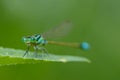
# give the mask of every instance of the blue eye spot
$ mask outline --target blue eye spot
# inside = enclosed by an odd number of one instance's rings
[[[80,48],[82,48],[84,50],[89,50],[90,48],[90,47],[89,43],[85,42],[83,42],[80,44]]]

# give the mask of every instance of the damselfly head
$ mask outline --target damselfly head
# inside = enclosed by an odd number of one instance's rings
[[[28,44],[32,43],[36,42],[35,41],[34,37],[23,37],[22,39],[24,43]]]

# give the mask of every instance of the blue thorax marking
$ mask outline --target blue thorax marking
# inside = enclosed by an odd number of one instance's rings
[[[42,36],[43,35],[35,35],[34,37],[36,41],[36,43],[40,44],[44,44],[43,45],[47,43],[47,39],[46,41]]]
[[[35,40],[38,41],[39,41],[39,39],[43,36],[39,35],[35,35]]]

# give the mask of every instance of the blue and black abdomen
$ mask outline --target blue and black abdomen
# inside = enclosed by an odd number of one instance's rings
[[[90,48],[90,47],[89,43],[85,42],[79,43],[81,44],[77,43],[67,43],[63,42],[49,41],[45,40],[42,35],[34,35],[33,38],[34,39],[36,44],[44,45],[48,43],[49,44],[53,44],[57,45],[66,46],[72,47],[81,48],[83,50],[89,50]]]

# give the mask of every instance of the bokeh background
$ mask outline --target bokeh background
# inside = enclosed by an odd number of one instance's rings
[[[49,51],[50,52],[56,54],[67,55],[84,56],[91,60],[93,62],[91,63],[83,63],[79,62],[71,63],[64,63],[48,62],[44,62],[44,61],[38,64],[22,64],[10,66],[4,66],[0,67],[0,79],[3,80],[58,80],[119,80],[120,78],[120,1],[118,0],[0,0],[0,46],[18,49],[26,49],[26,47],[24,43],[23,43],[21,39],[23,36],[36,34],[41,33],[50,29],[58,25],[66,20],[71,20],[74,25],[71,32],[70,32],[68,36],[65,37],[60,39],[56,39],[57,41],[74,42],[78,42],[87,41],[91,44],[91,48],[90,51],[86,52],[82,51],[78,49],[74,49],[66,47],[57,46],[51,45],[46,46]]]

